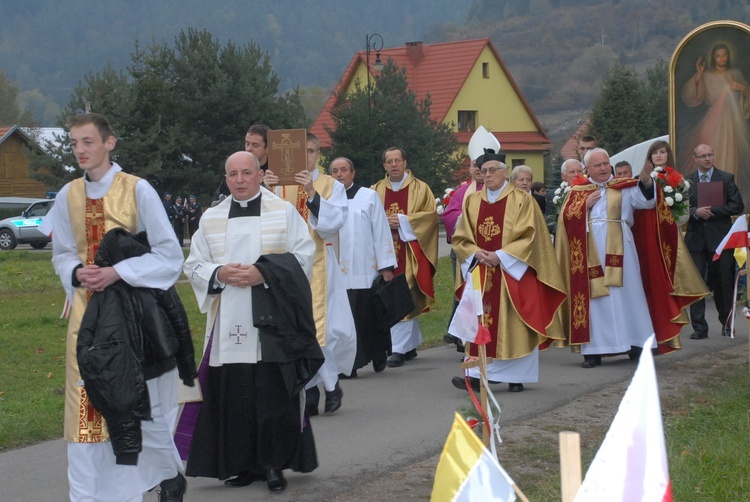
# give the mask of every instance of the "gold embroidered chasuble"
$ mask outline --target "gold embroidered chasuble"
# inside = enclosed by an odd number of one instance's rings
[[[411,245],[400,240],[397,231],[393,231],[394,237],[394,249],[398,257],[403,255],[405,263],[397,263],[399,269],[403,267],[412,297],[415,303],[415,309],[404,319],[412,319],[417,317],[435,303],[433,277],[437,266],[438,252],[438,220],[435,199],[428,185],[415,177],[407,168],[408,177],[398,191],[394,191],[387,176],[371,187],[378,195],[387,215],[398,214],[405,215],[417,239],[416,240],[426,263],[420,268],[420,260]],[[408,190],[408,199],[404,208],[396,203],[386,204],[394,195]]]
[[[568,296],[565,307],[560,312],[568,343],[578,350],[581,344],[590,342],[590,299],[608,296],[610,287],[622,287],[623,270],[622,189],[637,186],[637,179],[614,178],[605,184],[607,192],[607,233],[604,265],[600,261],[592,231],[587,226],[586,197],[600,187],[590,183],[574,186],[564,202],[558,220],[555,246]],[[681,348],[679,333],[681,326],[689,322],[686,310],[687,306],[705,296],[706,289],[685,246],[682,236],[660,189],[656,191],[656,208],[635,210],[632,230],[636,247],[641,278],[660,354]]]
[[[310,283],[313,301],[313,313],[316,325],[317,339],[321,346],[325,346],[327,321],[326,315],[327,307],[327,264],[326,241],[309,224],[309,209],[306,204],[308,198],[308,194],[301,185],[276,186],[276,195],[288,201],[296,207],[299,213],[308,224],[308,228],[315,245],[315,253]],[[328,199],[332,196],[335,179],[325,174],[320,174],[312,184],[322,199]]]
[[[138,229],[136,195],[136,184],[140,178],[121,172],[117,172],[105,197],[98,199],[87,199],[84,178],[75,179],[70,185],[67,199],[72,233],[75,237],[77,253],[83,264],[92,264],[102,238],[111,229],[121,227],[134,234]],[[78,332],[90,295],[86,288],[76,288],[68,328],[66,342],[66,373],[64,439],[71,442],[88,443],[107,441],[109,438],[105,423],[100,413],[91,406],[82,383],[78,368],[76,349]]]
[[[464,201],[462,214],[453,237],[452,245],[459,265],[481,249],[489,251],[501,250],[527,264],[528,268],[520,280],[516,280],[500,267],[484,267],[486,280],[483,285],[483,321],[493,339],[488,346],[487,357],[502,360],[516,359],[528,355],[538,346],[543,349],[555,340],[564,340],[563,330],[558,313],[565,300],[564,287],[545,220],[535,200],[529,195],[515,188],[509,183],[494,203],[488,201],[486,188],[467,196]],[[463,278],[458,274],[458,293],[463,286]],[[469,344],[467,349],[470,354],[474,347]]]

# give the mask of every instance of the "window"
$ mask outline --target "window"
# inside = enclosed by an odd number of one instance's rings
[[[476,118],[477,111],[458,111],[458,132],[472,132],[475,130]]]
[[[525,159],[512,159],[512,168],[513,168],[520,165],[525,165]]]
[[[483,64],[482,62],[482,72],[483,78],[488,79],[489,77],[489,63],[484,62]]]

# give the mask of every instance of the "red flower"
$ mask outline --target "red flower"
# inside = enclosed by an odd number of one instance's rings
[[[448,205],[449,201],[450,203],[451,197],[449,196],[445,196],[443,200],[443,205]]]
[[[683,180],[683,176],[672,168],[670,167],[665,167],[666,174],[665,178],[667,182],[672,188],[676,188]]]

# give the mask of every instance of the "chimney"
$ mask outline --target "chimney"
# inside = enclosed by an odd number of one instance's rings
[[[415,42],[410,42],[406,43],[406,48],[407,54],[411,60],[414,66],[418,66],[422,59],[424,55],[423,48],[423,42],[419,41]]]

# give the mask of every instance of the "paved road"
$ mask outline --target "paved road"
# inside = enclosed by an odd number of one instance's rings
[[[370,369],[360,370],[360,378],[341,382],[344,393],[343,407],[333,415],[315,417],[312,421],[318,452],[320,467],[311,474],[288,473],[289,487],[285,492],[274,496],[274,500],[308,501],[329,499],[338,491],[393,468],[404,467],[440,452],[452,422],[454,410],[469,405],[466,393],[453,388],[449,379],[459,373],[459,356],[453,349],[446,346],[420,351],[418,358],[401,367],[376,374]],[[625,357],[606,359],[602,367],[586,370],[579,368],[581,358],[565,350],[552,350],[541,353],[539,384],[527,385],[524,393],[508,393],[505,385],[495,385],[493,389],[502,407],[502,426],[507,427],[518,421],[553,409],[586,394],[630,378],[636,366]],[[47,502],[66,500],[67,490],[65,443],[60,439],[0,454],[0,500]],[[270,496],[264,482],[246,488],[231,489],[214,480],[190,478],[186,501],[222,500],[227,502],[265,500]],[[744,318],[738,321],[738,338],[733,340],[718,336],[718,322],[714,321],[710,338],[698,341],[688,339],[689,326],[683,330],[684,349],[675,354],[656,358],[657,369],[706,352],[720,350],[736,344],[747,344],[747,323]],[[716,319],[712,301],[708,300],[709,318]],[[158,498],[152,492],[145,500],[154,501]]]

